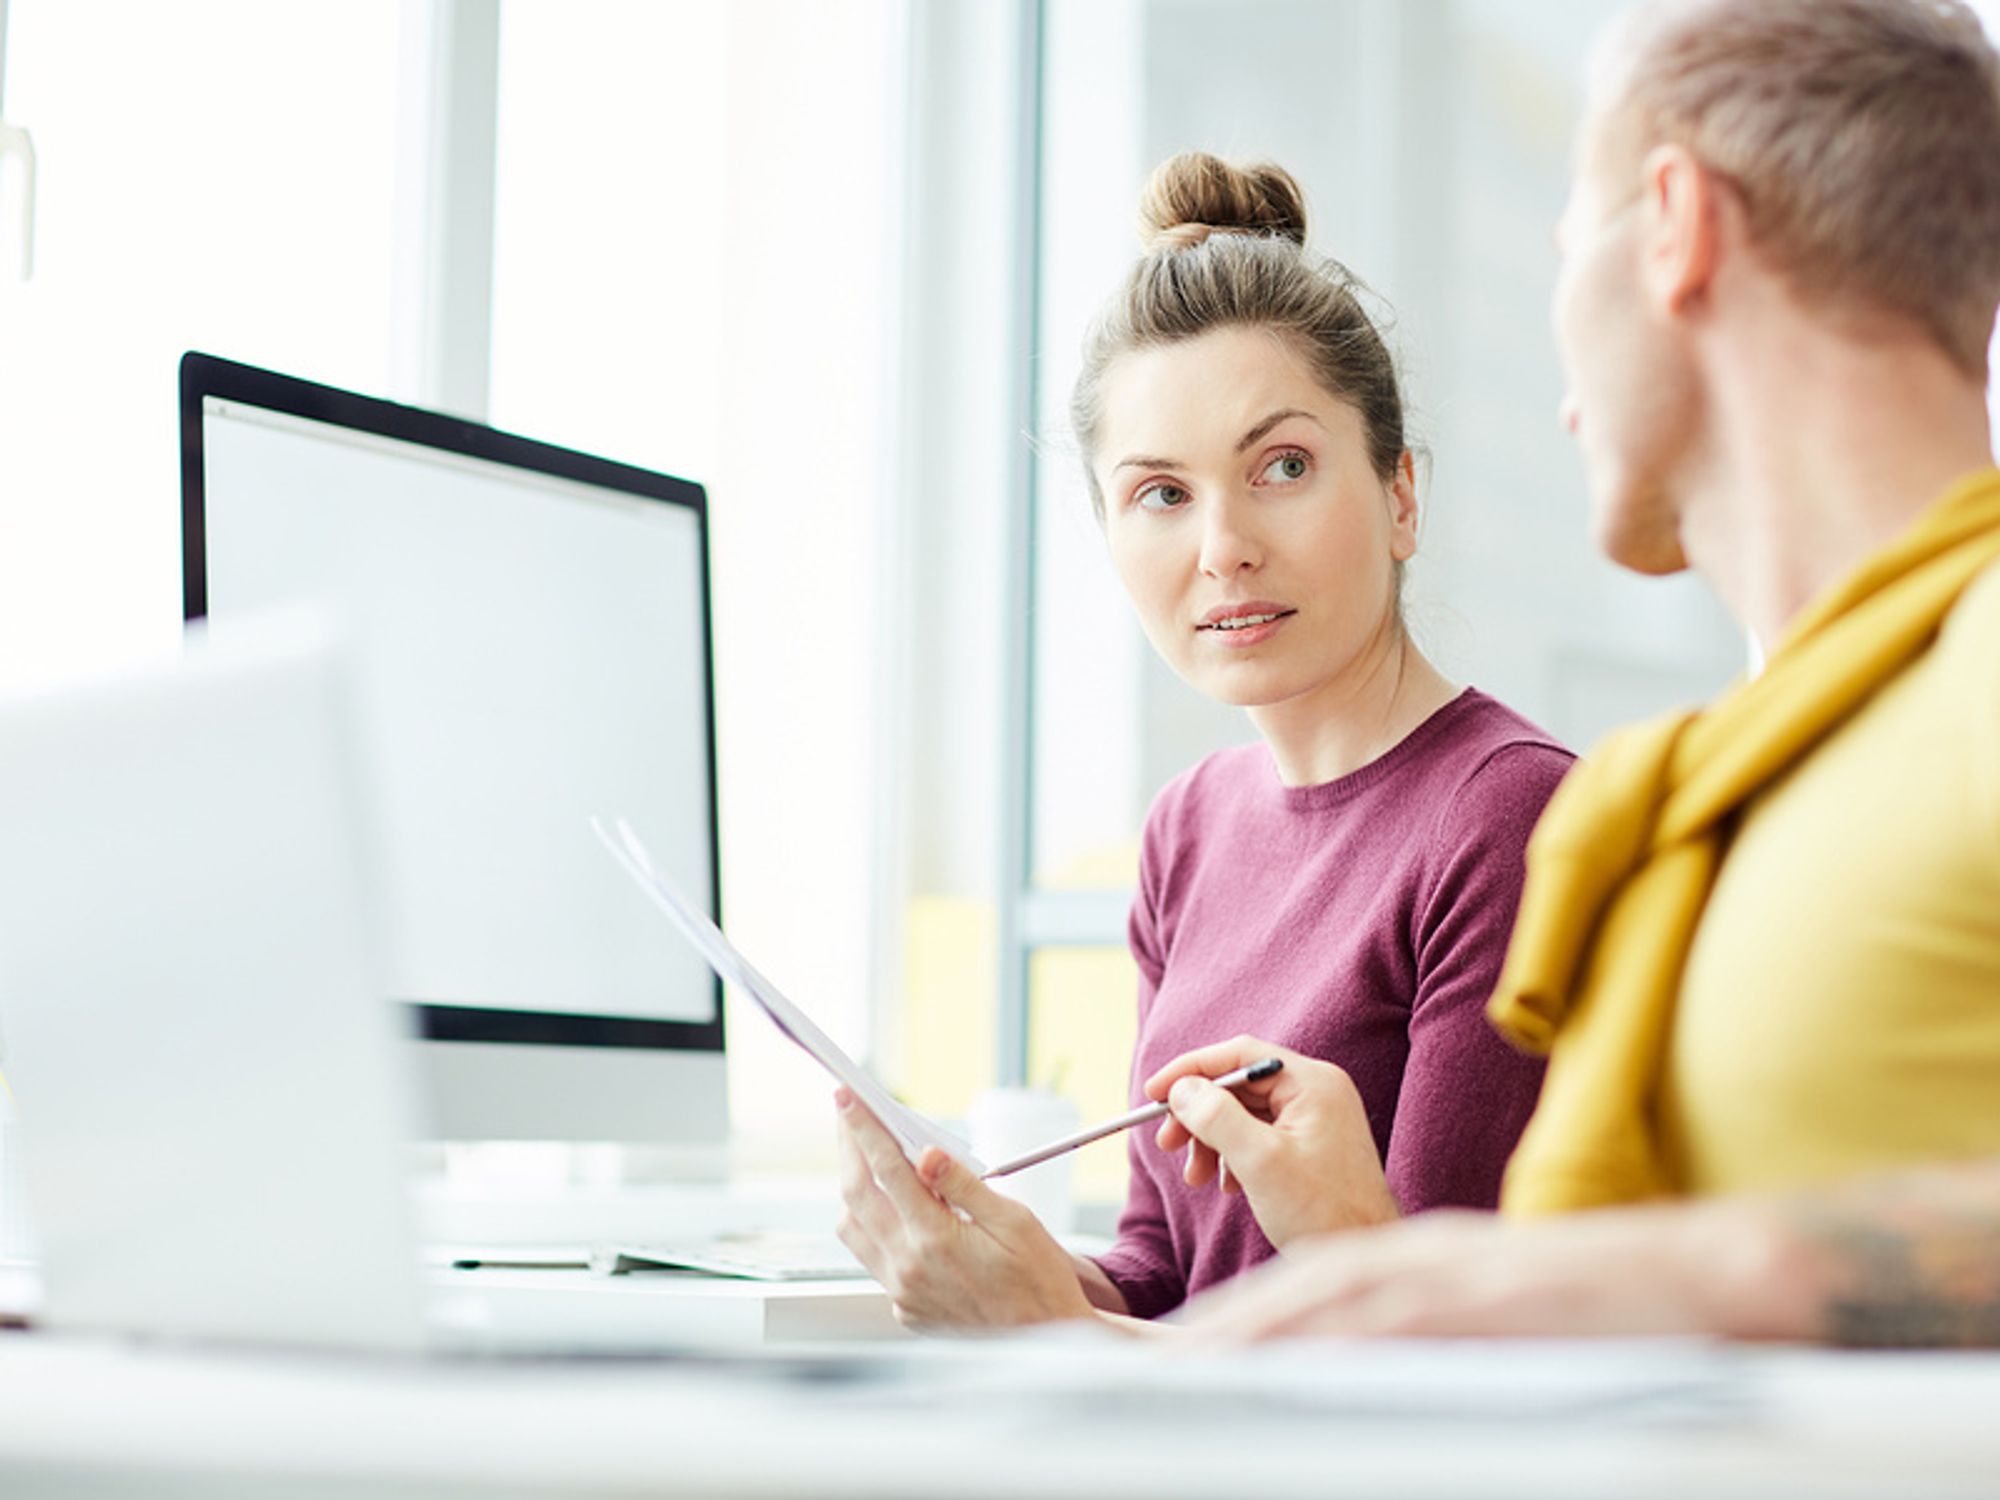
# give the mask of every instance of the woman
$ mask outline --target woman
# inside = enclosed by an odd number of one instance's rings
[[[889,1290],[905,1323],[930,1327],[1008,1324],[1105,1313],[1151,1318],[1265,1258],[1292,1235],[1370,1223],[1437,1206],[1492,1206],[1505,1160],[1535,1101],[1540,1066],[1508,1049],[1484,1019],[1519,894],[1527,834],[1571,758],[1555,741],[1494,700],[1446,681],[1412,641],[1398,609],[1401,568],[1416,548],[1417,494],[1394,362],[1341,266],[1309,255],[1299,187],[1278,167],[1238,168],[1190,153],[1159,167],[1141,201],[1148,247],[1090,334],[1071,412],[1110,555],[1153,646],[1197,690],[1247,709],[1263,743],[1214,753],[1161,792],[1148,817],[1129,938],[1141,977],[1134,1092],[1160,1096],[1181,1073],[1220,1073],[1218,1039],[1253,1030],[1338,1086],[1320,1090],[1353,1146],[1336,1188],[1247,1204],[1209,1150],[1169,1156],[1190,1138],[1177,1122],[1131,1145],[1131,1192],[1113,1248],[1094,1260],[1069,1256],[1032,1217],[937,1152],[913,1168],[863,1107],[840,1095],[845,1242]]]

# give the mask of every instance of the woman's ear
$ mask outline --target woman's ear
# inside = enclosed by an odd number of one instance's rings
[[[1419,515],[1413,453],[1405,449],[1398,459],[1395,470],[1385,486],[1391,524],[1390,549],[1393,560],[1399,563],[1408,561],[1416,552]]]

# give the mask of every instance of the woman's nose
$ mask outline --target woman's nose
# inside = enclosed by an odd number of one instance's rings
[[[1262,549],[1244,512],[1244,504],[1232,498],[1219,498],[1207,505],[1202,529],[1200,567],[1203,574],[1226,579],[1261,563]]]

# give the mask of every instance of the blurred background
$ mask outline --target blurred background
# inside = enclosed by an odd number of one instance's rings
[[[700,481],[711,497],[724,896],[731,932],[764,969],[917,1106],[951,1117],[996,1079],[1058,1088],[1090,1118],[1123,1108],[1135,982],[1123,935],[1146,804],[1163,782],[1249,725],[1188,691],[1151,657],[1108,567],[1063,419],[1085,323],[1136,253],[1134,202],[1149,167],[1182,148],[1279,161],[1306,186],[1316,249],[1347,261],[1393,308],[1417,437],[1429,451],[1423,548],[1410,576],[1410,618],[1435,660],[1582,747],[1616,721],[1712,693],[1744,664],[1744,641],[1696,583],[1626,578],[1592,555],[1546,314],[1584,56],[1611,0],[174,0],[0,0],[5,120],[32,131],[40,162],[32,278],[0,243],[0,692],[175,647],[181,620],[174,365],[189,348],[426,406]],[[747,1157],[809,1168],[829,1159],[825,1087],[766,1027],[733,1014],[731,1097]],[[1124,1149],[1114,1140],[1080,1159],[1086,1197],[1118,1196]]]

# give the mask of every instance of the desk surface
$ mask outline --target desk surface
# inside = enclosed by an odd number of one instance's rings
[[[1158,1346],[1036,1346],[1034,1341],[922,1343],[837,1360],[577,1363],[429,1362],[180,1351],[6,1333],[0,1344],[0,1491],[22,1500],[42,1494],[552,1495],[644,1492],[668,1496],[1007,1497],[1170,1500],[1177,1495],[1563,1497],[1990,1496],[2000,1492],[2000,1357],[1847,1355],[1647,1345],[1295,1345],[1217,1361],[1161,1358]]]
[[[510,1347],[586,1348],[607,1353],[699,1348],[744,1348],[773,1343],[907,1339],[881,1286],[866,1280],[763,1282],[670,1271],[639,1271],[610,1277],[585,1270],[542,1269],[432,1270],[430,1280],[443,1322],[476,1340],[489,1328]]]
[[[427,1271],[437,1325],[476,1345],[485,1336],[508,1347],[589,1348],[598,1352],[639,1354],[661,1350],[752,1348],[765,1344],[908,1339],[909,1335],[896,1323],[888,1296],[876,1283],[861,1280],[765,1282],[664,1271],[607,1276],[580,1269],[456,1269],[434,1266]],[[30,1266],[0,1262],[0,1329],[32,1321],[41,1311],[40,1281]]]

